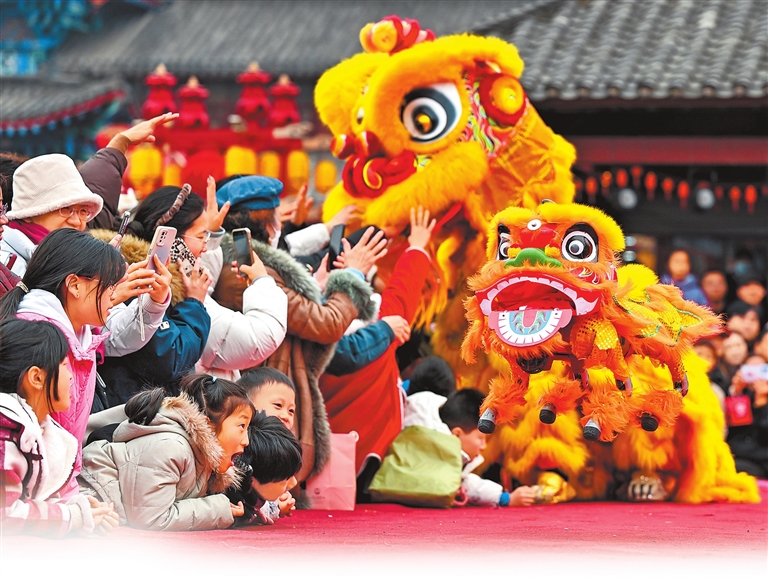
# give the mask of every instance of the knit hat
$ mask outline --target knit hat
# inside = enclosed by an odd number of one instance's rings
[[[93,217],[102,210],[103,202],[101,197],[91,192],[85,184],[72,159],[62,154],[48,154],[33,158],[21,164],[13,174],[13,189],[14,193],[12,211],[7,213],[8,220],[18,220],[42,215],[66,207],[82,204],[91,206]]]
[[[217,202],[220,207],[229,201],[233,209],[245,209],[254,210],[273,209],[280,205],[280,194],[283,189],[283,183],[275,178],[260,176],[244,176],[229,181],[217,191]]]

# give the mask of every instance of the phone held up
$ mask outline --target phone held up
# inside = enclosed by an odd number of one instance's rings
[[[335,268],[333,264],[342,252],[342,244],[341,242],[345,232],[345,225],[340,224],[333,227],[330,237],[327,266],[327,270],[330,271]]]
[[[173,243],[176,237],[177,232],[176,228],[164,226],[160,226],[156,230],[150,248],[148,255],[148,260],[147,269],[156,271],[156,268],[153,256],[157,255],[161,263],[167,264],[170,256]]]
[[[116,248],[119,248],[122,242],[122,239],[125,234],[128,225],[130,220],[131,215],[129,211],[125,211],[122,216],[122,220],[118,229],[118,235],[121,237],[117,243]]]
[[[238,268],[242,265],[253,265],[251,242],[251,234],[249,228],[239,228],[232,231],[235,254],[235,258]]]

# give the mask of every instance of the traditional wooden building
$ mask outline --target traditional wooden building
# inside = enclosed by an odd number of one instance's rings
[[[150,91],[145,79],[161,62],[179,81],[176,91],[194,75],[208,93],[204,104],[211,128],[228,127],[244,86],[236,80],[255,61],[275,79],[285,73],[298,90],[295,99],[300,118],[313,124],[311,135],[323,135],[312,104],[313,85],[324,70],[360,50],[357,33],[363,25],[391,14],[414,18],[439,35],[464,32],[498,36],[515,44],[526,64],[521,82],[545,121],[577,146],[578,160],[574,170],[580,184],[580,201],[598,204],[617,218],[635,245],[629,249],[635,257],[660,268],[671,248],[684,247],[693,251],[695,270],[716,266],[727,267],[740,255],[748,255],[764,274],[768,269],[768,0],[622,0],[411,1],[389,0],[359,2],[305,0],[236,2],[178,0],[153,3],[101,2],[98,30],[70,34],[44,66],[48,73],[78,78],[82,83],[125,82],[124,117],[138,117]]]

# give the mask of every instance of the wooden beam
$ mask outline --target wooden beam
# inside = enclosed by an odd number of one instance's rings
[[[566,137],[577,149],[577,163],[581,165],[629,165],[633,164],[652,165],[768,165],[768,137],[574,137]]]

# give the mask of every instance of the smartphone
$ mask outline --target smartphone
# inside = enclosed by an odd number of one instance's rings
[[[235,257],[238,267],[242,265],[252,265],[251,234],[249,228],[240,228],[232,231],[235,253]]]
[[[129,211],[123,213],[121,222],[118,231],[118,235],[124,235],[127,229],[130,220],[131,214]]]
[[[147,268],[155,272],[156,269],[153,256],[157,255],[162,264],[167,264],[173,243],[176,237],[177,232],[176,228],[164,226],[161,226],[156,229],[150,248],[148,255],[148,261]]]
[[[342,252],[342,246],[341,242],[345,232],[345,224],[340,224],[333,227],[331,232],[329,246],[327,266],[328,271],[331,271],[334,267],[333,263]]]
[[[746,364],[741,366],[741,374],[745,382],[750,383],[760,380],[768,380],[768,363],[764,364],[758,364],[750,365]]]

